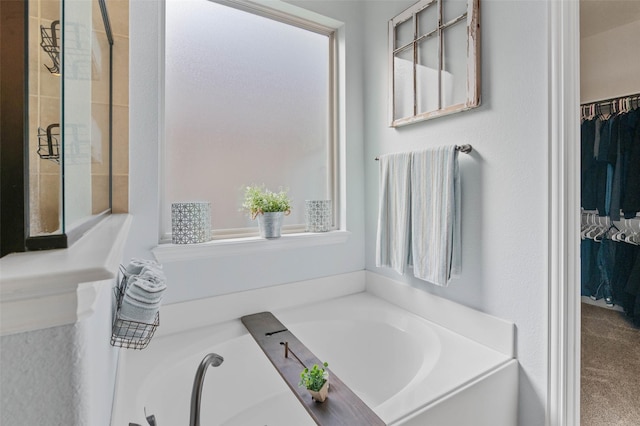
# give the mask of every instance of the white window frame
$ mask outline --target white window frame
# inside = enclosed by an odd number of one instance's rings
[[[344,197],[345,192],[343,155],[344,125],[344,83],[344,53],[340,46],[344,45],[344,28],[343,23],[307,10],[276,0],[256,2],[241,0],[207,0],[220,4],[320,34],[329,37],[329,90],[328,103],[329,107],[328,166],[330,184],[329,191],[332,202],[332,231],[345,231],[345,219],[346,215]],[[164,79],[165,47],[164,38],[161,42],[160,99],[159,111],[160,123],[160,204],[159,241],[162,245],[171,243],[171,230],[163,228],[170,220],[170,210],[164,186],[165,156],[166,141],[165,136],[165,90]],[[227,245],[241,239],[253,242],[258,234],[257,227],[212,230],[213,239],[209,244]],[[282,232],[283,236],[304,234],[304,224],[283,225]],[[304,238],[305,245],[309,245],[310,238]],[[164,11],[161,26],[165,26]]]

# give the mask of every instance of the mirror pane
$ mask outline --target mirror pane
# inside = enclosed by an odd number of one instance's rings
[[[413,49],[405,49],[394,56],[394,118],[400,118],[414,116],[414,95],[413,72]]]
[[[459,17],[467,12],[467,0],[443,0],[442,4],[443,10],[443,25]]]
[[[438,100],[439,96],[438,83],[439,75],[439,60],[438,37],[430,37],[420,42],[418,48],[418,63],[416,69],[417,95],[417,114],[438,110],[440,107]]]
[[[399,24],[395,28],[395,50],[413,41],[414,39],[414,26],[413,19],[411,18]]]
[[[467,95],[466,91],[467,87],[467,50],[465,49],[467,37],[467,29],[465,21],[461,21],[447,28],[443,32],[443,65],[441,85],[442,85],[442,107],[444,108],[451,105],[462,104],[466,102]]]
[[[418,25],[418,37],[428,34],[432,32],[438,28],[438,3],[439,2],[435,1],[421,11],[417,13]]]

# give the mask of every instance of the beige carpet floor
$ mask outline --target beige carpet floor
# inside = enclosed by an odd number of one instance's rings
[[[581,426],[640,426],[640,330],[627,320],[624,313],[582,303],[581,352]]]

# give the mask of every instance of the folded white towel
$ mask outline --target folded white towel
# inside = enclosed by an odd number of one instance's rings
[[[137,258],[132,258],[128,265],[125,268],[127,275],[137,275],[141,273],[144,267],[150,267],[155,268],[160,270],[162,269],[162,265],[154,261],[150,260],[143,259]]]
[[[460,272],[460,188],[457,152],[454,146],[445,146],[412,153],[411,191],[411,245],[414,277],[445,287],[451,278]]]
[[[146,300],[140,300],[130,295],[125,295],[122,302],[122,305],[127,304],[133,307],[133,309],[138,308],[145,310],[159,310],[161,303],[160,299],[154,301]],[[125,316],[130,317],[125,311]]]
[[[142,288],[148,289],[147,288],[151,291],[155,291],[156,288],[161,287],[163,288],[166,287],[166,277],[162,270],[151,268],[145,267],[137,277],[142,279],[148,283]]]
[[[390,267],[400,274],[404,274],[410,260],[410,239],[411,165],[412,157],[411,153],[382,154],[379,159],[380,174],[379,191],[380,196],[376,246],[376,267]]]
[[[142,303],[127,295],[126,294],[122,301],[118,317],[125,320],[140,322],[150,324],[154,322],[156,314],[159,310],[160,306],[160,301],[153,303]]]
[[[125,268],[127,277],[126,284],[117,317],[117,319],[139,322],[149,324],[153,323],[160,306],[166,287],[166,278],[161,265],[155,261],[133,258]],[[114,331],[118,336],[127,331],[126,328],[126,323],[116,321],[114,325]]]
[[[140,302],[154,304],[160,301],[166,288],[164,281],[155,281],[152,279],[148,279],[147,275],[140,275],[138,276],[134,276],[129,279],[127,288],[125,292],[123,300],[127,298],[133,298]]]
[[[131,285],[127,289],[127,291],[131,290],[143,295],[153,298],[157,295],[165,291],[167,287],[164,282],[158,282],[154,281],[143,275],[139,275],[141,276],[136,276],[136,280],[131,280]]]
[[[151,265],[146,265],[148,266],[144,266],[138,274],[130,275],[128,276],[125,289],[129,286],[130,282],[136,278],[140,277],[148,281],[152,284],[164,285],[166,282],[166,277],[164,274],[163,270]]]
[[[143,291],[138,288],[133,288],[128,291],[123,298],[123,302],[126,299],[131,299],[143,306],[152,305],[158,305],[162,300],[164,294],[163,290],[159,292],[150,294]]]

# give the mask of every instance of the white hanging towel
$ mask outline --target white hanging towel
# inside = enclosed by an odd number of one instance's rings
[[[411,182],[411,250],[414,276],[437,285],[447,286],[450,278],[459,274],[461,261],[460,214],[460,187],[457,151],[455,146],[445,146],[412,153]]]
[[[380,175],[379,188],[379,208],[376,247],[376,267],[389,267],[400,274],[404,274],[409,263],[410,245],[411,159],[412,153],[383,154],[379,158]]]

